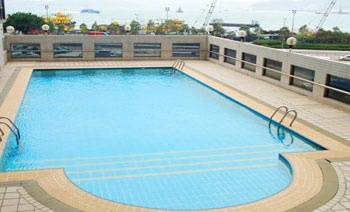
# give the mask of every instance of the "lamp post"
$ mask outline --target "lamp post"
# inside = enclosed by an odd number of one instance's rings
[[[214,27],[212,25],[208,25],[207,27],[207,31],[211,36],[212,31],[213,33]]]
[[[12,26],[7,26],[6,29],[6,31],[8,34],[12,34],[15,30],[16,29]]]
[[[291,33],[294,33],[294,25],[295,15],[297,10],[294,8],[292,10],[293,17],[292,20],[292,24]]]
[[[298,40],[294,37],[289,37],[286,41],[286,42],[289,47],[289,52],[291,52],[292,48],[296,45],[297,41]]]
[[[45,5],[46,13],[46,17],[48,20],[48,12],[49,6],[47,5]]]
[[[282,39],[281,46],[282,44],[281,48],[283,49],[284,45],[285,35],[284,30],[285,32],[286,22],[287,18],[282,19],[284,20],[283,24],[283,28],[281,29],[283,29],[282,34]]]
[[[43,26],[42,24],[42,29],[45,33],[47,36],[48,32],[49,28],[50,30],[50,26],[46,24],[44,24]]]
[[[168,14],[170,10],[170,7],[165,7],[166,15],[166,20],[168,20]]]
[[[124,30],[126,31],[127,35],[128,35],[131,30],[131,26],[127,24],[127,25],[124,26]]]
[[[243,30],[240,30],[238,33],[239,36],[241,40],[241,42],[244,42],[244,40],[247,34],[247,32]]]

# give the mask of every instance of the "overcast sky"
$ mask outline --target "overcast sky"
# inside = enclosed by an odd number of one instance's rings
[[[151,9],[160,8],[169,7],[174,9],[180,7],[184,10],[188,11],[198,9],[204,9],[206,6],[211,4],[212,0],[144,0],[146,1],[138,0],[99,0],[95,1],[89,0],[5,0],[6,9],[11,13],[19,11],[25,11],[32,10],[33,13],[39,10],[43,10],[45,5],[49,5],[50,8],[54,10],[80,10],[83,8],[93,8],[98,10],[102,10],[106,9],[110,10],[115,9],[121,9],[133,11],[146,9],[153,8]],[[218,0],[216,6],[235,8],[239,9],[247,7],[248,5],[260,2],[268,1],[270,0]],[[299,0],[292,0],[295,1],[301,1]]]
[[[85,23],[89,26],[95,21],[106,24],[112,21],[117,21],[122,24],[128,23],[132,20],[136,20],[141,22],[147,22],[151,19],[157,21],[165,19],[168,15],[170,19],[177,18],[184,21],[191,26],[196,24],[196,27],[201,26],[208,12],[209,7],[213,0],[93,0],[5,0],[5,7],[7,15],[17,12],[30,12],[44,17],[46,14],[45,4],[49,6],[48,15],[54,15],[58,12],[71,15],[73,20],[78,24]],[[300,9],[323,11],[327,8],[331,0],[217,0],[216,8],[210,19],[218,18],[228,22],[239,23],[249,23],[253,20],[258,20],[264,29],[279,29],[284,23],[291,27],[292,17],[291,9],[292,11],[294,3],[303,1],[308,8],[304,8],[304,3]],[[306,24],[315,28],[322,15],[312,12],[306,13],[297,13],[295,20],[295,25],[299,27]],[[349,19],[350,15],[341,15],[331,14],[328,18],[326,24],[329,29],[335,26],[339,26],[343,30],[350,31]],[[102,12],[98,15],[90,14],[86,15],[79,13],[83,9],[94,9]],[[260,12],[250,5],[263,2],[276,2],[271,4],[263,4],[268,7],[259,6],[259,8],[264,8]],[[335,9],[337,9],[345,3],[349,3],[350,0],[338,0]],[[180,6],[184,13],[176,13]],[[345,6],[341,9],[350,10],[350,6]],[[170,7],[169,15],[167,14],[165,8]],[[274,12],[266,13],[266,10],[270,10]]]

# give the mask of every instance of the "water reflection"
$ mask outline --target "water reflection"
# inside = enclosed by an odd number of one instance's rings
[[[288,131],[284,128],[276,125],[275,124],[271,124],[270,126],[269,124],[269,132],[272,138],[282,144],[287,147],[291,146],[294,142],[294,136]]]

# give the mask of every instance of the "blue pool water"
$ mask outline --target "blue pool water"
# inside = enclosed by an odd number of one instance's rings
[[[107,69],[34,71],[16,120],[22,135],[22,143],[18,146],[12,137],[3,156],[2,171],[10,171],[55,168],[63,167],[70,180],[82,189],[106,199],[126,204],[152,208],[171,209],[207,209],[225,207],[252,202],[272,195],[286,188],[292,180],[290,170],[279,159],[279,153],[312,151],[320,148],[305,143],[301,137],[282,129],[283,136],[276,138],[274,126],[270,132],[267,121],[263,117],[181,73],[168,68],[152,68],[130,69]]]

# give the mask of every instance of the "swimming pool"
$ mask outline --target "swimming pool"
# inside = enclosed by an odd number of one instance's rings
[[[122,203],[146,207],[168,209],[203,209],[224,207],[246,203],[264,198],[282,190],[289,185],[291,179],[290,172],[279,159],[279,153],[315,150],[319,148],[304,143],[300,136],[284,131],[286,140],[276,140],[269,132],[266,121],[263,117],[204,86],[185,75],[167,68],[145,69],[133,69],[105,69],[38,71],[34,72],[16,120],[22,131],[23,142],[18,148],[13,140],[5,154],[6,162],[3,166],[3,171],[8,171],[64,167],[68,177],[78,186],[85,190],[101,197]]]

